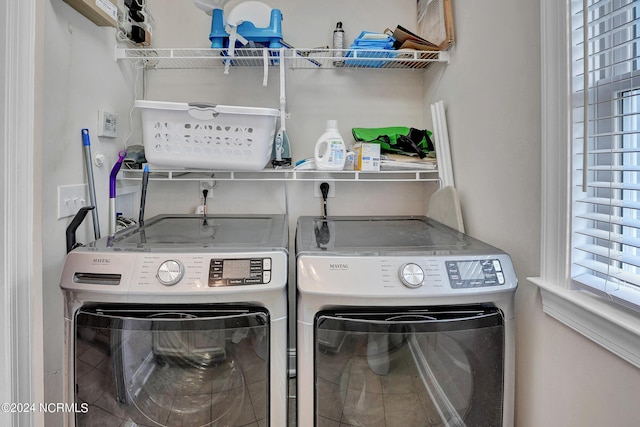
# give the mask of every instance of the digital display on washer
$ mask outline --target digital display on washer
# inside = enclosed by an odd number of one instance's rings
[[[485,276],[484,272],[480,263],[476,261],[458,261],[457,265],[461,281],[462,280],[484,280]]]
[[[250,269],[250,260],[246,259],[240,259],[238,260],[235,259],[231,260],[223,260],[223,270],[222,279],[234,279],[250,277],[251,270]]]
[[[210,262],[208,286],[211,287],[248,285],[265,284],[270,282],[271,278],[271,258],[248,258],[244,259],[211,259]]]
[[[445,262],[450,284],[452,288],[466,288],[483,287],[503,285],[505,282],[504,274],[499,260],[495,259],[480,260],[448,261]]]

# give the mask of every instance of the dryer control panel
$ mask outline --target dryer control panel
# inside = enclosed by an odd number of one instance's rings
[[[322,256],[298,256],[297,263],[298,291],[324,295],[363,296],[373,299],[377,298],[402,297],[412,298],[423,297],[467,296],[510,292],[517,288],[517,279],[510,257],[505,253],[473,254],[463,254],[454,253],[442,255],[438,254],[421,256],[407,255],[380,256],[376,255]]]
[[[218,258],[210,260],[208,287],[231,286],[265,284],[271,282],[272,262],[272,258],[259,258],[229,259]]]
[[[481,260],[446,260],[445,264],[452,289],[462,288],[468,288],[494,286],[505,285],[505,278],[500,261],[497,259],[483,259]]]

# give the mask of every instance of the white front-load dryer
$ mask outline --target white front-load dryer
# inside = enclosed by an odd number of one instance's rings
[[[75,249],[68,254],[60,282],[65,302],[65,402],[77,409],[68,413],[65,421],[67,426],[229,426],[264,425],[278,427],[287,425],[287,272],[288,223],[285,215],[162,215],[145,221],[144,226],[133,228]]]
[[[512,426],[514,413],[514,297],[517,281],[510,257],[502,251],[425,217],[299,217],[296,234],[297,290],[297,414],[299,426],[330,426],[351,425],[374,426]]]

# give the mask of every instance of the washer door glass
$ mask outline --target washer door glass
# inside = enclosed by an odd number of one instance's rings
[[[196,305],[198,306],[133,306],[85,307],[76,312],[75,360],[76,402],[89,404],[88,411],[76,415],[77,426],[131,425],[148,426],[243,426],[268,420],[269,315],[265,309],[256,308]]]
[[[315,321],[315,391],[316,425],[393,426],[502,426],[504,339],[503,315],[497,308],[474,307],[401,308],[403,309],[375,308],[319,312]]]

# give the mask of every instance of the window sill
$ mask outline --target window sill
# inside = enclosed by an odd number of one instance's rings
[[[632,312],[616,304],[608,302],[585,291],[570,290],[547,282],[539,277],[532,277],[527,279],[540,288],[542,297],[543,311],[573,329],[640,369],[640,318],[637,313]]]

